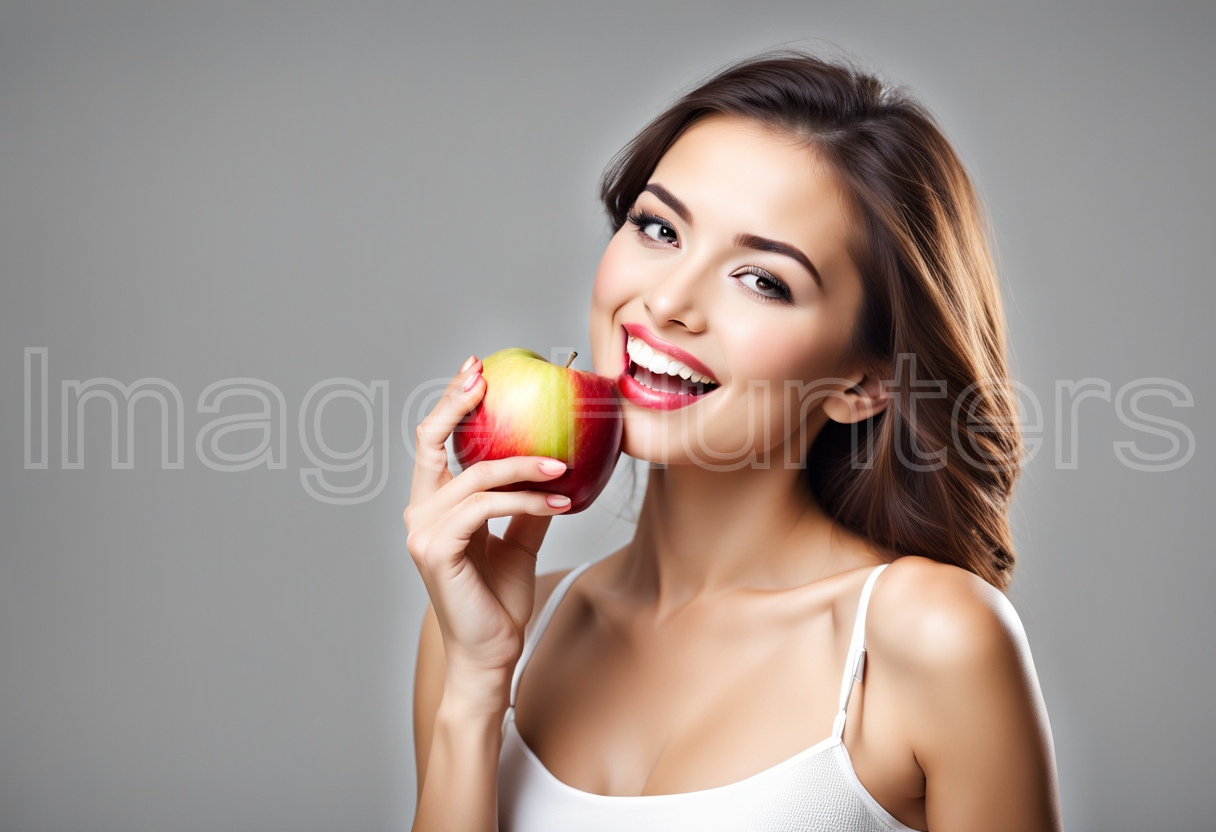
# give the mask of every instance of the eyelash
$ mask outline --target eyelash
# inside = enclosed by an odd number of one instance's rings
[[[785,303],[792,303],[790,291],[787,285],[777,277],[762,269],[752,266],[744,267],[743,273],[751,274],[761,278],[770,284],[782,294],[776,297],[761,294],[749,288],[749,292],[764,301],[775,301]],[[652,242],[657,242],[643,231],[646,227],[653,224],[657,224],[674,232],[674,228],[669,223],[657,216],[641,210],[635,209],[627,213],[627,221],[635,226],[637,234]]]

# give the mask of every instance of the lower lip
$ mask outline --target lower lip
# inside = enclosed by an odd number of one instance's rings
[[[713,393],[716,388],[706,393],[694,395],[664,392],[646,386],[629,374],[631,360],[627,352],[624,355],[624,368],[618,378],[618,389],[624,398],[641,407],[656,410],[674,410],[688,406]],[[626,345],[628,342],[628,334],[626,333]]]

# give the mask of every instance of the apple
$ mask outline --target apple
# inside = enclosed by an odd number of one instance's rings
[[[521,455],[549,456],[567,463],[567,470],[553,480],[516,482],[493,490],[506,491],[536,490],[569,496],[572,506],[562,514],[581,512],[598,497],[613,473],[622,446],[623,420],[616,379],[568,367],[578,353],[573,353],[566,366],[555,365],[536,353],[522,348],[504,348],[482,360],[486,390],[479,404],[460,421],[453,433],[454,453],[462,470],[479,461]]]

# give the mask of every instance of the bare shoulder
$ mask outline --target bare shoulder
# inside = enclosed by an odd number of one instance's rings
[[[965,569],[909,555],[896,560],[876,579],[865,625],[875,691],[882,690],[912,754],[925,775],[929,829],[1058,830],[1060,826],[1054,754],[1046,710],[1022,623],[1005,594]]]
[[[1016,663],[1026,659],[1026,636],[1016,611],[1002,592],[974,574],[959,567],[916,556],[904,556],[894,561],[875,582],[866,624],[868,649],[910,672],[935,673],[952,667]]]

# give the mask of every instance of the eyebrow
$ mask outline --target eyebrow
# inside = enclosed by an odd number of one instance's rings
[[[734,239],[734,244],[738,247],[784,255],[796,260],[810,273],[818,286],[822,289],[823,283],[819,272],[809,258],[797,248],[789,244],[749,233],[738,233]],[[694,225],[692,214],[686,205],[660,184],[656,183],[648,183],[642,191],[652,193],[669,207],[688,225]]]

